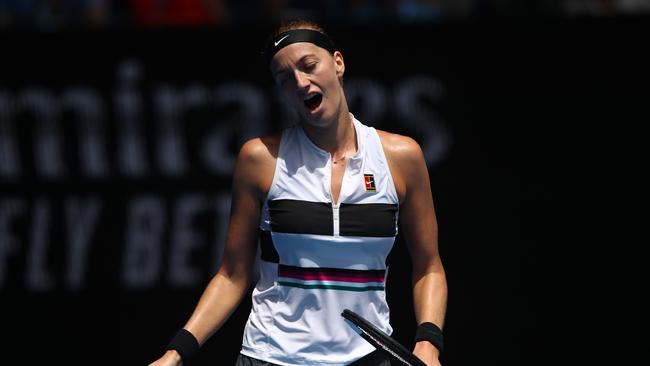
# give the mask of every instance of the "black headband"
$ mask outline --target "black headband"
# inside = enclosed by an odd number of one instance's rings
[[[328,36],[321,32],[309,29],[294,29],[280,34],[268,40],[264,53],[268,64],[276,53],[283,48],[291,44],[299,42],[308,42],[327,50],[333,54],[336,48],[333,42]]]

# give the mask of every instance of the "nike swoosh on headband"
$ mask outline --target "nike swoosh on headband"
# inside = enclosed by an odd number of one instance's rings
[[[282,49],[287,46],[294,43],[305,42],[311,43],[326,50],[332,55],[337,49],[331,39],[325,34],[319,31],[310,29],[294,29],[274,36],[277,37],[282,37],[275,41],[271,38],[268,39],[265,50],[261,53],[266,56],[267,63],[270,63],[274,55]]]
[[[291,35],[287,35],[283,37],[279,40],[275,42],[274,41],[274,46],[276,46],[276,47],[286,38],[290,36]]]

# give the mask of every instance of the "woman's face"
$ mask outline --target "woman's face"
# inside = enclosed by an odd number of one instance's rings
[[[344,95],[340,80],[344,72],[344,63],[341,53],[337,51],[332,55],[326,50],[308,42],[299,42],[287,46],[276,53],[272,59],[270,67],[276,84],[280,87],[282,95],[299,114],[302,120],[315,125],[324,125],[338,117],[339,111]]]

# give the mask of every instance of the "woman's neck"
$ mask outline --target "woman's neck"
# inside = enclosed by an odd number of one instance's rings
[[[346,105],[340,108],[340,112],[335,120],[323,126],[315,126],[308,123],[301,124],[306,134],[315,145],[331,154],[333,158],[339,159],[339,158],[352,155],[356,152],[357,148],[356,132],[352,121],[352,117],[349,112]]]

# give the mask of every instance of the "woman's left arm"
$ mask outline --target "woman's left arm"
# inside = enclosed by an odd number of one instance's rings
[[[396,167],[397,173],[395,179],[399,182],[402,193],[400,208],[400,217],[401,229],[407,243],[412,263],[412,279],[415,316],[418,325],[429,321],[442,329],[445,316],[447,297],[447,286],[445,272],[438,251],[438,236],[437,223],[432,196],[428,171],[421,148],[415,141],[407,137],[399,136],[392,146],[390,155],[392,160],[391,167]],[[415,346],[414,353],[428,365],[438,365],[439,350],[427,341],[418,341]]]

